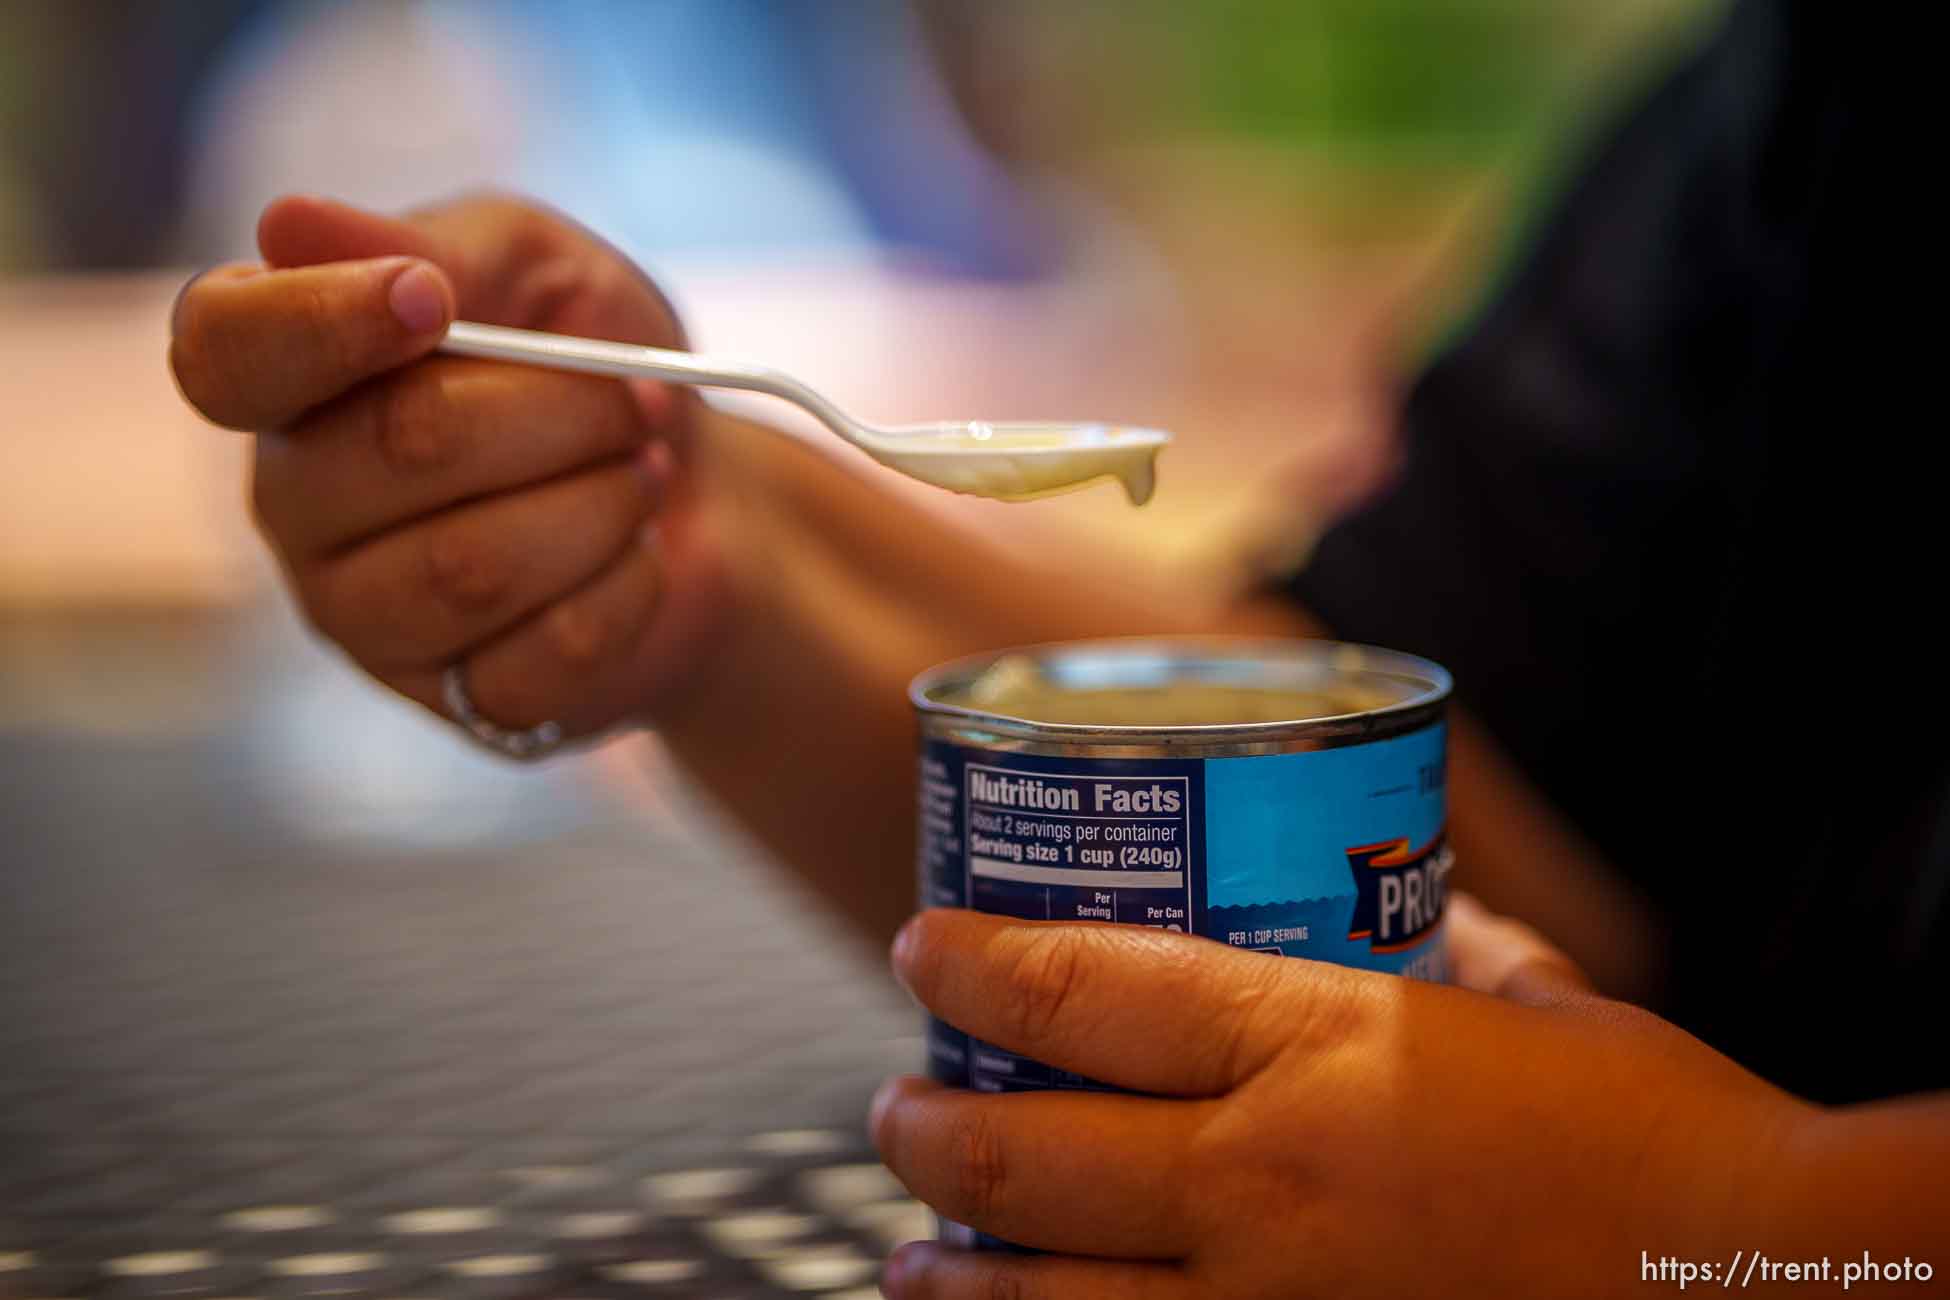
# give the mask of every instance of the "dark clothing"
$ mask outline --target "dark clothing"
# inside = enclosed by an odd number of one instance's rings
[[[1565,198],[1502,295],[1412,389],[1403,412],[1408,461],[1396,487],[1327,534],[1294,592],[1340,636],[1430,655],[1454,671],[1459,695],[1552,801],[1661,907],[1674,929],[1665,1013],[1778,1083],[1811,1098],[1845,1100],[1944,1086],[1950,927],[1950,735],[1928,613],[1943,603],[1949,531],[1928,447],[1944,434],[1911,408],[1926,373],[1904,355],[1898,302],[1921,293],[1921,264],[1937,256],[1903,222],[1910,182],[1868,164],[1877,69],[1846,5],[1742,3],[1713,42],[1642,105]]]

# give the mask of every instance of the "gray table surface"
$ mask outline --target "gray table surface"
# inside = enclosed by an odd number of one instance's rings
[[[827,918],[668,781],[648,800],[614,774],[635,757],[616,751],[521,770],[480,754],[370,687],[275,610],[242,615],[0,618],[0,1297],[111,1295],[861,1295],[890,1243],[928,1230],[926,1216],[875,1166],[859,1126],[877,1080],[921,1061],[915,1012]]]

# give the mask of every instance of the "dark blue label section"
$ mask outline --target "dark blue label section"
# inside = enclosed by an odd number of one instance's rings
[[[1347,938],[1352,941],[1368,940],[1371,951],[1383,953],[1405,950],[1420,943],[1441,919],[1446,890],[1446,879],[1452,859],[1441,834],[1418,850],[1406,838],[1350,849],[1347,854],[1357,888],[1357,899]]]

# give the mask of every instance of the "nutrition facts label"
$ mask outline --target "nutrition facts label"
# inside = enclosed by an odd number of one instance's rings
[[[1018,772],[970,763],[964,770],[966,822],[965,849],[968,895],[976,910],[1035,919],[1114,921],[1186,930],[1190,899],[1187,847],[1189,840],[1189,781],[1183,777],[1127,777]]]

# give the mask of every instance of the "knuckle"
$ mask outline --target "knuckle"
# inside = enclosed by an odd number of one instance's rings
[[[1035,929],[1009,969],[1003,982],[1000,1012],[1005,1023],[1024,1044],[1044,1041],[1059,1025],[1085,977],[1085,941],[1080,929],[1066,928]]]
[[[494,230],[499,239],[518,254],[530,254],[547,247],[553,236],[555,222],[536,204],[505,189],[489,186],[474,191],[466,202],[476,221]]]
[[[686,347],[687,343],[681,324],[667,297],[657,283],[640,268],[619,255],[591,261],[586,272],[587,291],[598,301],[614,304],[636,304],[647,299],[653,308],[656,320],[639,340],[650,345],[664,347]]]
[[[1253,1044],[1253,1023],[1249,1016],[1227,1021],[1218,1028],[1218,1038],[1213,1056],[1216,1081],[1224,1082],[1240,1079],[1249,1069]]]
[[[1315,1136],[1306,1117],[1291,1117],[1284,1093],[1267,1099],[1253,1092],[1242,1096],[1230,1096],[1217,1103],[1201,1103],[1201,1121],[1185,1130],[1183,1145],[1174,1152],[1173,1209],[1183,1217],[1193,1218],[1209,1210],[1191,1189],[1229,1185],[1245,1177],[1257,1177],[1269,1170],[1293,1164],[1289,1153],[1278,1144],[1269,1145],[1264,1138],[1270,1123]]]
[[[474,532],[454,525],[428,527],[423,545],[423,583],[426,591],[440,605],[456,613],[471,614],[493,607],[504,598],[513,580],[506,558],[490,543]]]
[[[416,477],[448,467],[459,457],[464,439],[443,382],[426,367],[416,367],[379,384],[371,404],[372,433],[381,462],[400,476]]]
[[[994,1225],[996,1211],[1003,1206],[1010,1176],[1001,1138],[986,1108],[978,1106],[953,1122],[949,1138],[957,1210],[977,1226]]]
[[[998,1268],[990,1272],[985,1288],[986,1300],[1028,1300],[1028,1293],[1023,1279],[1011,1269]]]
[[[1287,1036],[1290,1042],[1306,1042],[1326,1048],[1355,1040],[1392,1020],[1400,1011],[1401,987],[1410,981],[1379,981],[1346,967],[1331,967],[1327,978],[1308,979],[1298,1006],[1283,1001],[1283,1008],[1292,1010],[1287,1019],[1292,1028]],[[1283,969],[1279,973],[1291,980],[1291,973]]]
[[[614,621],[584,604],[568,602],[554,606],[543,617],[540,631],[548,654],[559,664],[569,669],[584,670],[600,665],[617,639]]]
[[[1229,1087],[1256,1072],[1263,1044],[1269,1039],[1265,1031],[1265,1017],[1275,989],[1269,981],[1233,982],[1213,991],[1210,1000],[1222,1009],[1215,1022],[1215,1042],[1211,1057],[1215,1071],[1214,1081],[1217,1086]]]
[[[361,358],[338,301],[323,282],[300,280],[293,288],[290,309],[295,330],[306,339],[306,346],[318,357],[323,359],[331,373],[350,374],[358,368]]]
[[[1191,1130],[1179,1155],[1177,1186],[1181,1188],[1223,1185],[1234,1169],[1241,1167],[1250,1167],[1255,1156],[1252,1144],[1241,1140],[1240,1126],[1226,1122],[1222,1110],[1218,1117],[1198,1125]],[[1216,1179],[1216,1183],[1203,1180]]]
[[[573,430],[573,437],[593,455],[633,451],[641,447],[646,428],[641,409],[623,384],[593,376],[558,374],[541,378],[546,387],[536,386],[530,379],[521,396],[526,402],[539,406],[546,402],[552,421],[559,427]]]
[[[586,258],[557,253],[553,255],[538,255],[520,277],[513,294],[516,315],[523,320],[552,321],[573,301],[588,294],[593,269]]]
[[[594,297],[606,303],[642,296],[642,282],[623,266],[612,260],[605,259],[588,264],[583,273],[584,288]]]

